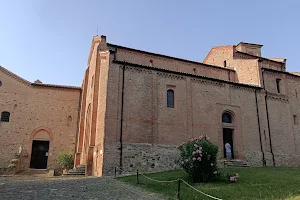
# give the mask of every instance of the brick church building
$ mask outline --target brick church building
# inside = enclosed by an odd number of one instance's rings
[[[113,173],[114,167],[120,167],[127,172],[131,172],[138,168],[142,171],[155,171],[171,169],[178,154],[177,145],[202,135],[208,135],[219,147],[219,159],[224,159],[224,141],[231,143],[234,159],[242,160],[253,166],[300,166],[300,126],[299,122],[300,110],[300,73],[286,72],[286,60],[281,58],[266,58],[261,55],[261,45],[241,42],[237,45],[213,47],[202,63],[196,62],[107,43],[105,36],[95,36],[92,41],[88,62],[81,87],[44,84],[39,81],[31,83],[0,66],[0,111],[1,115],[0,130],[0,167],[6,167],[16,154],[21,154],[20,164],[22,168],[46,169],[58,167],[54,159],[62,151],[74,152],[75,166],[85,163],[87,175],[101,176]]]

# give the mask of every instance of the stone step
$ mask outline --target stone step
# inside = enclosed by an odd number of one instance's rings
[[[65,174],[63,175],[85,175],[85,173],[77,172],[69,172]]]
[[[225,162],[224,160],[224,165],[228,167],[250,167],[247,163],[241,160],[226,160]]]
[[[84,164],[80,165],[76,166],[77,167],[70,170],[69,171],[66,175],[65,173],[64,175],[71,176],[85,176],[86,165],[82,165]]]

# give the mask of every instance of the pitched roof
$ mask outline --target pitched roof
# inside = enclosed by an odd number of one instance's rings
[[[239,51],[237,51],[235,52],[241,54],[245,55],[250,56],[254,58],[265,60],[276,63],[285,64],[284,62],[281,62],[266,58],[254,55]]]
[[[46,87],[58,88],[75,89],[80,89],[81,91],[81,87],[73,86],[60,85],[50,84],[34,83],[32,83],[24,79],[10,71],[5,68],[1,66],[0,67],[0,71],[1,71],[11,77],[20,82],[25,84],[29,86],[33,86]]]
[[[193,61],[180,58],[169,56],[162,54],[154,53],[146,51],[135,49],[127,47],[117,45],[109,43],[107,43],[107,45],[112,47],[125,49],[128,50],[133,51],[150,55],[155,56],[163,57],[165,58],[172,59],[184,62],[188,62],[189,63],[201,65],[215,68],[222,69],[226,70],[235,71],[235,70],[229,67],[226,68],[218,66],[206,64],[205,63]]]

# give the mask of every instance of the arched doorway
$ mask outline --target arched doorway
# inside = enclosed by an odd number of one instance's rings
[[[53,135],[49,128],[45,127],[39,127],[33,131],[30,137],[31,145],[30,164],[30,168],[37,169],[47,169],[49,151],[51,143],[53,140]]]
[[[225,144],[228,143],[229,143],[231,148],[232,160],[234,157],[234,136],[233,138],[234,130],[234,125],[233,116],[234,116],[232,112],[230,111],[225,111],[222,115],[222,120],[223,138],[223,148],[224,158],[226,158],[226,153]]]

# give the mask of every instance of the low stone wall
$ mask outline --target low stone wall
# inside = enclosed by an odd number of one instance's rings
[[[245,160],[249,166],[250,165],[252,167],[263,167],[263,163],[262,158],[263,160],[262,152],[252,151],[244,151],[244,156]]]
[[[294,155],[278,154],[274,154],[275,160],[275,165],[279,167],[299,167],[300,165],[300,155]]]
[[[131,174],[136,172],[136,169],[138,169],[142,172],[155,172],[169,170],[173,169],[174,163],[175,165],[175,160],[180,156],[179,151],[177,150],[175,145],[161,145],[157,144],[133,143],[123,143],[123,153],[122,160],[124,173]],[[104,167],[103,171],[104,175],[113,175],[115,166],[119,167],[120,154],[120,150],[118,149],[120,145],[118,142],[114,144],[110,144],[105,147],[106,152],[104,152]],[[106,164],[105,161],[109,161]]]

